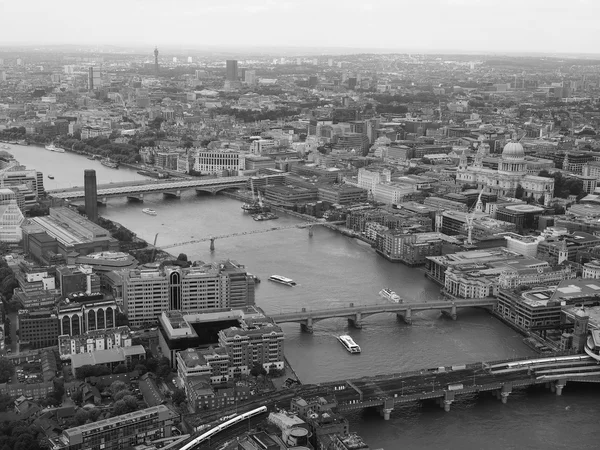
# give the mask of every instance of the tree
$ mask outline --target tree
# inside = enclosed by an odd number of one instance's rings
[[[262,365],[258,363],[254,363],[253,367],[251,368],[250,373],[252,376],[257,377],[260,375],[266,375],[267,373],[263,366]]]
[[[540,205],[544,205],[545,203],[545,196],[543,195],[538,199],[538,202]]]
[[[78,389],[74,391],[71,397],[72,400],[77,404],[81,404],[81,403],[83,400],[83,394],[81,390],[79,389]]]
[[[6,358],[0,358],[0,383],[6,383],[10,381],[13,376],[15,372],[15,368],[11,361]]]
[[[173,403],[177,406],[186,401],[186,395],[184,390],[179,388],[178,388],[173,392],[172,399]]]
[[[140,375],[142,375],[146,373],[147,371],[146,365],[139,363],[134,367],[134,371],[136,371],[140,373]]]
[[[138,406],[138,402],[136,398],[132,395],[128,395],[124,396],[123,400],[128,408],[132,411],[137,410]]]
[[[123,390],[116,392],[113,396],[113,400],[116,401],[123,399],[127,396],[131,396],[133,394],[128,390]]]
[[[113,374],[118,374],[127,373],[127,366],[124,364],[120,364],[116,366],[115,367],[113,370]]]
[[[180,253],[177,258],[178,261],[188,261],[188,258],[186,254],[184,253]]]
[[[74,418],[76,423],[79,425],[82,425],[86,423],[89,418],[90,420],[90,414],[84,409],[79,409],[75,414]]]
[[[113,404],[112,414],[116,416],[116,415],[120,415],[125,414],[128,412],[128,407],[124,400],[121,399]]]
[[[113,396],[118,393],[118,392],[123,391],[128,389],[127,384],[120,380],[116,380],[111,384],[109,389],[111,393]]]
[[[523,187],[519,184],[518,184],[515,190],[515,198],[518,199],[522,199],[525,192]]]
[[[13,398],[7,394],[1,392],[0,397],[0,412],[5,412],[9,406],[13,405]]]

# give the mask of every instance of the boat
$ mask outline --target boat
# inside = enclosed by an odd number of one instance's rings
[[[361,349],[359,345],[355,343],[351,337],[347,335],[341,335],[336,338],[339,340],[349,353],[358,354],[356,353],[361,353]]]
[[[51,174],[49,174],[48,177],[50,179],[54,179],[54,176]]]
[[[101,164],[107,167],[112,168],[118,169],[119,164],[115,161],[113,161],[109,158],[106,158],[101,160]]]
[[[380,296],[395,303],[403,303],[403,301],[401,297],[396,293],[390,289],[384,288],[386,289],[382,289],[379,293]]]
[[[284,284],[290,286],[296,286],[296,282],[291,279],[278,275],[273,275],[269,277],[269,280],[277,283]]]
[[[262,209],[258,203],[254,202],[255,203],[244,203],[241,208],[245,211],[249,213],[259,213]]]
[[[156,216],[157,214],[158,213],[154,210],[149,208],[145,208],[141,210],[143,211],[142,212],[149,215]]]
[[[59,153],[64,153],[65,151],[65,150],[59,147],[57,147],[53,144],[49,144],[45,146],[45,149],[51,151]]]
[[[18,145],[25,145],[25,146],[29,145],[29,142],[25,140],[19,140],[18,143]]]
[[[255,221],[261,221],[277,219],[280,217],[275,214],[270,212],[264,212],[266,213],[253,214],[252,216]]]
[[[7,145],[3,145],[1,146],[0,147],[1,149],[10,150],[11,148],[11,147]]]

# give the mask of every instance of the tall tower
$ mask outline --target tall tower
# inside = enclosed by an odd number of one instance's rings
[[[88,76],[88,90],[91,91],[94,89],[94,71],[93,67],[89,67]]]
[[[238,61],[236,60],[227,60],[226,63],[226,80],[229,81],[238,81]]]
[[[91,169],[86,169],[84,172],[84,182],[85,204],[85,212],[89,221],[96,222],[98,217],[97,194],[96,171]]]
[[[155,68],[154,66],[155,75],[157,75],[158,77],[159,69],[158,56],[159,52],[157,48],[155,46],[154,53],[155,60],[154,63]]]

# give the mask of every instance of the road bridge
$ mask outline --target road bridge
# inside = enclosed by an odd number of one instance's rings
[[[145,183],[135,182],[127,185],[121,184],[117,186],[105,186],[98,188],[97,193],[98,201],[105,204],[108,198],[119,197],[125,197],[143,201],[144,194],[161,193],[169,196],[180,197],[181,193],[186,190],[194,189],[198,192],[206,192],[214,194],[225,189],[237,189],[246,187],[247,181],[249,177],[244,176],[217,178],[210,179],[200,178],[191,180],[177,181],[149,181]],[[81,188],[67,189],[48,190],[47,192],[51,197],[67,200],[81,200],[85,198],[85,191]]]
[[[362,329],[363,319],[374,314],[385,313],[396,313],[397,317],[408,324],[412,324],[412,312],[438,310],[456,321],[457,315],[457,309],[462,308],[478,307],[492,309],[496,304],[498,300],[485,298],[483,299],[469,299],[442,301],[401,303],[388,303],[368,305],[356,305],[352,302],[347,306],[314,310],[304,308],[300,311],[268,315],[277,323],[300,323],[303,331],[312,332],[314,323],[318,321],[333,318],[347,318],[351,326]]]

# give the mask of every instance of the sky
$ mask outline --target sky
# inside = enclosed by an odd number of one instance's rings
[[[524,52],[590,54],[600,53],[600,0],[236,0],[0,0],[0,14],[3,18],[0,30],[0,45],[26,44],[31,45],[56,44],[179,47],[187,49],[216,48],[280,47],[376,49],[421,52],[456,51],[490,53],[520,53]]]

